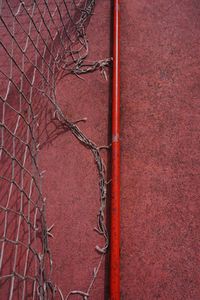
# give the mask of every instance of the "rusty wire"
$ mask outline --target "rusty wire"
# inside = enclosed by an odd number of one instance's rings
[[[100,69],[106,78],[105,67],[110,65],[111,60],[107,59],[94,62],[87,62],[88,48],[88,43],[86,35],[86,28],[95,6],[95,0],[50,0],[30,1],[32,0],[14,2],[7,0],[2,0],[0,4],[0,53],[1,57],[0,72],[0,132],[1,136],[0,155],[1,168],[0,175],[0,293],[4,299],[54,299],[58,296],[62,299],[68,299],[73,295],[81,295],[84,300],[88,299],[90,292],[108,248],[109,241],[105,221],[105,212],[107,192],[107,185],[105,177],[105,170],[99,147],[80,130],[76,122],[71,122],[64,114],[57,101],[55,91],[57,81],[63,76],[70,74],[80,75]],[[49,103],[56,119],[64,129],[68,129],[93,154],[99,175],[100,205],[98,214],[96,231],[104,237],[105,243],[103,247],[95,246],[100,255],[99,264],[94,267],[94,272],[86,291],[71,291],[67,296],[51,279],[53,264],[48,239],[52,236],[51,232],[52,226],[48,227],[46,220],[46,201],[43,196],[41,183],[43,174],[38,165],[38,158],[40,147],[40,138],[39,129],[44,99]],[[21,254],[23,260],[18,259]]]

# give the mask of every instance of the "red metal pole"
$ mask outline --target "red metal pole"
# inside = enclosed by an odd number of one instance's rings
[[[119,48],[119,0],[114,0],[114,9],[113,30],[114,34],[113,39],[113,80],[112,103],[112,185],[111,208],[111,218],[110,255],[110,300],[120,300],[120,81]]]

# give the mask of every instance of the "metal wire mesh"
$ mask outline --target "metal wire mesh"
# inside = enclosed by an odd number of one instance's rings
[[[44,0],[36,1],[28,0],[24,1],[18,0],[0,0],[0,58],[0,132],[1,136],[0,155],[1,166],[0,175],[0,299],[54,299],[55,297],[68,298],[72,295],[78,294],[87,299],[101,263],[108,246],[108,237],[104,219],[104,211],[106,203],[106,185],[104,168],[99,148],[81,132],[76,123],[70,122],[64,115],[56,100],[56,84],[59,79],[67,74],[72,73],[78,76],[83,73],[97,69],[104,71],[104,67],[109,64],[109,60],[96,62],[91,64],[83,63],[88,53],[88,43],[85,32],[87,24],[95,6],[95,0]],[[100,208],[98,216],[97,231],[105,237],[105,244],[103,248],[96,247],[100,254],[100,262],[95,270],[87,291],[72,291],[65,297],[52,281],[51,277],[52,269],[52,258],[48,243],[51,228],[47,227],[45,214],[46,204],[42,192],[41,182],[42,174],[38,165],[38,155],[40,148],[40,119],[47,104],[51,106],[55,118],[62,128],[70,130],[77,139],[93,153],[99,174],[100,182]]]

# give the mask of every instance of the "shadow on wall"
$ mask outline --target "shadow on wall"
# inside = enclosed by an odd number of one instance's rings
[[[80,18],[81,11],[86,1],[81,1],[78,8],[75,1],[60,1],[59,5],[50,0],[47,7],[46,2],[26,4],[4,3],[1,8],[2,16],[0,30],[2,45],[0,52],[1,57],[0,74],[0,97],[1,142],[0,155],[1,164],[0,185],[0,286],[0,299],[37,299],[39,294],[49,293],[48,300],[53,294],[51,281],[51,256],[48,246],[48,235],[45,217],[45,201],[41,192],[41,179],[42,175],[38,166],[37,158],[38,152],[41,148],[50,143],[67,130],[55,116],[55,110],[52,105],[55,101],[55,88],[56,76],[61,70],[61,65],[65,57],[65,65],[71,65],[78,54],[78,50],[71,56],[71,48],[72,40],[77,39],[77,32],[75,24]]]

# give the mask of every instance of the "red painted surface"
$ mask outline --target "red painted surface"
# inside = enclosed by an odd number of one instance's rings
[[[200,227],[200,181],[199,177],[200,161],[200,146],[199,142],[200,130],[200,74],[199,67],[200,5],[198,0],[184,0],[180,1],[170,0],[121,0],[121,100],[121,210],[121,299],[129,300],[136,299],[168,299],[200,299],[199,251],[200,247],[199,237]],[[47,216],[49,225],[56,223],[53,232],[55,238],[50,240],[54,264],[53,278],[65,294],[71,289],[86,289],[90,280],[92,271],[99,257],[93,248],[102,241],[93,231],[99,204],[98,178],[92,155],[78,143],[69,132],[62,132],[52,124],[48,124],[44,118],[44,128],[40,159],[41,167],[46,170],[42,192],[47,196]],[[79,80],[75,77],[65,78],[57,86],[57,96],[68,117],[74,120],[87,116],[88,121],[79,125],[97,144],[108,144],[109,140],[107,136],[109,115],[109,82],[104,81],[98,72],[85,77],[86,81]],[[111,11],[108,0],[97,1],[97,8],[88,29],[91,58],[95,59],[110,56],[108,41]],[[104,278],[107,265],[101,269],[90,299],[100,300],[109,298],[106,293],[108,281]],[[11,224],[10,233],[15,226]],[[53,116],[49,113],[47,119]]]
[[[119,1],[115,0],[113,7],[113,70],[113,75],[112,102],[112,181],[111,204],[111,210],[110,247],[110,299],[115,300],[120,299],[120,66],[119,57],[120,53],[119,48]]]
[[[200,164],[200,105],[200,71],[199,67],[200,51],[199,39],[200,35],[200,1],[178,0],[121,0],[121,100],[122,104],[121,135],[121,161],[121,191],[121,238],[122,242],[121,257],[121,299],[160,299],[165,300],[200,299],[200,275],[199,271],[200,257],[199,253],[200,245],[199,235],[200,231],[200,180],[199,176]]]

